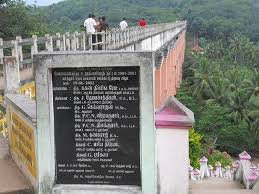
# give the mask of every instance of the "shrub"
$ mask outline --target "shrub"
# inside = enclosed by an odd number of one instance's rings
[[[208,156],[208,164],[211,164],[209,165],[215,166],[216,162],[220,162],[222,165],[222,167],[226,167],[224,166],[230,165],[231,167],[232,161],[233,163],[231,156],[226,152],[221,152],[217,150],[214,150],[212,154]]]
[[[196,131],[192,128],[189,133],[189,156],[191,165],[195,168],[198,168],[199,166],[199,162],[201,155],[202,147],[201,143],[202,137],[203,136],[196,132],[194,132]]]

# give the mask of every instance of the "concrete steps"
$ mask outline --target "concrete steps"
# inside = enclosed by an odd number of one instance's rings
[[[211,178],[200,181],[190,181],[190,194],[253,194],[257,193],[258,194],[258,190],[257,192],[250,190],[246,190],[242,185],[237,182],[231,180],[215,178]]]
[[[20,171],[14,162],[10,157],[8,151],[8,145],[6,139],[0,135],[0,194],[33,194],[32,187]]]

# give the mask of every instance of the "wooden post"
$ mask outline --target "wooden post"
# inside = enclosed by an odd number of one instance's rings
[[[19,93],[20,80],[19,65],[19,64],[16,57],[14,56],[7,56],[9,57],[4,57],[3,62],[4,60],[4,68],[5,90],[5,94],[10,93]]]
[[[60,33],[56,33],[57,38],[56,42],[56,46],[59,51],[62,51],[63,49],[63,44],[61,44],[61,39],[60,41],[61,36]]]
[[[44,36],[48,39],[47,40],[45,44],[47,52],[48,51],[53,52],[53,43],[52,36],[51,36],[48,34],[47,34]]]
[[[3,49],[0,49],[0,64],[3,64],[3,58],[4,56]],[[4,39],[0,38],[0,47],[3,46],[3,40]]]

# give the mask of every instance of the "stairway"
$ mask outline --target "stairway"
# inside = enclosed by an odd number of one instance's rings
[[[258,194],[258,190],[256,193],[256,191],[248,190],[244,189],[242,185],[235,181],[221,178],[211,178],[207,179],[199,181],[190,181],[190,194],[255,194],[257,193]]]

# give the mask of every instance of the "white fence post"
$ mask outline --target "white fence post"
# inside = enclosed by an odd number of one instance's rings
[[[7,56],[9,57],[4,57],[4,70],[5,88],[5,94],[10,93],[19,93],[20,77],[19,67],[19,63],[17,63],[17,58],[14,56]]]
[[[3,64],[3,60],[4,54],[3,49],[0,49],[0,64]],[[0,46],[3,46],[3,40],[4,39],[0,38]]]
[[[76,39],[76,33],[73,33],[72,36],[71,43],[71,47],[73,51],[76,51],[77,50]]]
[[[83,49],[85,52],[86,48],[86,34],[83,30],[82,35],[82,41]]]
[[[22,46],[20,46],[18,45],[17,52],[18,52],[19,60],[19,61],[23,61],[23,55]],[[19,45],[19,43],[23,42],[22,41],[22,37],[20,36],[16,36],[16,39]]]
[[[31,58],[33,58],[33,54],[39,53],[38,52],[38,48],[37,39],[37,35],[33,35],[32,37],[33,41],[33,45],[31,47]]]
[[[76,30],[75,35],[76,49],[76,50],[80,48],[80,44],[79,37],[78,38],[79,34]]]
[[[60,33],[56,33],[57,38],[56,42],[56,46],[59,51],[62,51],[63,49],[63,44],[61,44],[61,39],[60,41],[61,36]]]
[[[47,40],[45,44],[46,46],[46,50],[52,52],[53,52],[53,41],[52,36],[51,36],[48,34],[47,34],[44,36],[48,39]]]
[[[68,32],[66,32],[66,37],[65,35],[66,39],[66,44],[67,50],[71,50],[70,36],[70,33]]]
[[[19,67],[20,62],[19,61],[18,44],[18,41],[14,40],[12,40],[11,43],[13,44],[13,48],[11,50],[12,56],[15,57],[16,61],[16,65],[17,63]]]

